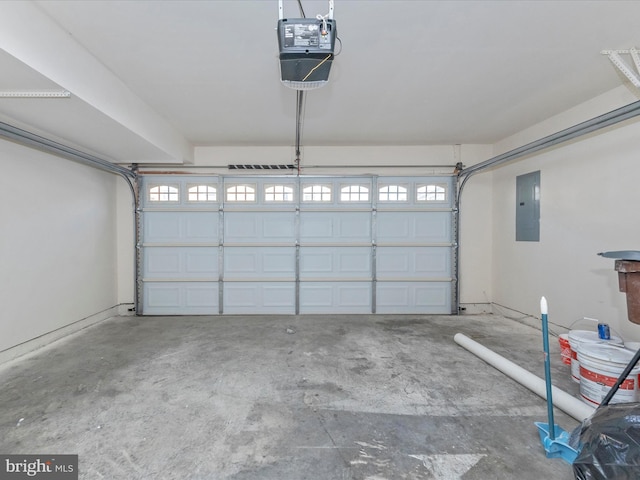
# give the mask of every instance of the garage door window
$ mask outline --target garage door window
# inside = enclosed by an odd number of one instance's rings
[[[422,185],[417,188],[417,202],[447,202],[447,192],[446,185],[438,184],[431,184],[429,185]]]
[[[405,186],[397,185],[388,185],[380,187],[378,195],[378,200],[382,202],[407,202],[408,198],[408,191]]]
[[[210,185],[193,185],[188,187],[188,202],[215,202],[217,199],[217,192],[215,187]]]
[[[265,187],[265,202],[293,202],[293,189],[291,186],[281,185],[271,185]]]
[[[345,202],[369,202],[369,188],[365,186],[361,185],[349,185],[341,187],[341,192],[340,201]]]
[[[179,190],[176,186],[168,185],[156,185],[149,188],[149,198],[148,196],[150,202],[179,202]]]
[[[226,190],[226,202],[256,202],[256,190],[254,186],[250,185],[231,185]]]
[[[331,187],[324,185],[310,185],[303,188],[302,202],[331,202]]]

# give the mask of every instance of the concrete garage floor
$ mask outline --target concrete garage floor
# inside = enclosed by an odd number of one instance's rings
[[[546,421],[546,402],[453,342],[454,333],[461,332],[542,377],[543,361],[540,330],[497,315],[459,316],[318,316],[120,317],[110,319],[0,368],[0,454],[79,454],[80,479],[132,479],[327,480],[469,479],[573,480],[572,468],[559,459],[546,459],[533,421]],[[561,365],[556,338],[551,338],[554,383],[573,394],[577,392],[566,365]],[[556,408],[556,422],[569,431],[579,424]]]

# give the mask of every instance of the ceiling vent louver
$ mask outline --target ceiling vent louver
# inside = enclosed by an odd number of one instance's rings
[[[231,170],[286,170],[295,169],[295,166],[292,164],[275,164],[271,165],[257,164],[232,164],[227,166]]]

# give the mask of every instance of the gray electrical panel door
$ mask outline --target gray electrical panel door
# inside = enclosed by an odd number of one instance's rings
[[[540,241],[540,170],[516,177],[516,241]]]

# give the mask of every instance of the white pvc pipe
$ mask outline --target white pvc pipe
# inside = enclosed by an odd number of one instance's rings
[[[546,400],[546,381],[542,379],[473,340],[461,333],[457,333],[454,337],[454,341],[489,364]],[[594,412],[595,408],[587,404],[554,386],[552,388],[552,395],[553,405],[557,407],[575,419],[581,422],[585,419],[591,416]]]

